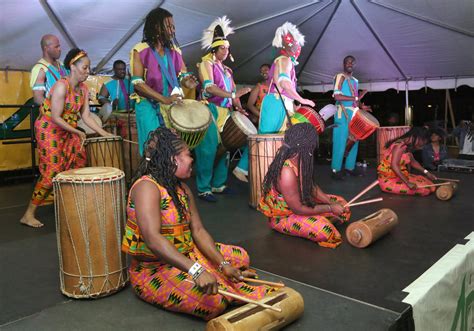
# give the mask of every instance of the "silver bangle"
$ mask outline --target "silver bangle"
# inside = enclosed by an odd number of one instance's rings
[[[424,174],[428,174],[429,171],[426,169],[424,169],[423,172]]]

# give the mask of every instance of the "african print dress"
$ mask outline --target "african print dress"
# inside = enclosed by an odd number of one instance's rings
[[[179,187],[178,192],[179,199],[185,203],[186,215],[180,218],[177,208],[167,190],[149,177],[144,176],[132,186],[127,205],[127,223],[122,245],[122,250],[133,257],[142,257],[156,261],[144,262],[133,258],[129,269],[130,281],[137,294],[142,300],[168,310],[190,314],[208,320],[220,315],[234,299],[218,295],[207,295],[197,286],[193,284],[192,277],[185,272],[164,262],[160,261],[147,246],[137,224],[135,206],[131,198],[131,193],[136,184],[144,180],[153,182],[160,191],[161,200],[160,204],[161,214],[161,234],[175,246],[178,251],[190,259],[200,263],[205,269],[216,277],[221,289],[256,300],[263,298],[271,289],[265,286],[251,286],[244,283],[234,283],[228,280],[222,273],[218,272],[218,268],[201,253],[194,243],[190,227],[191,215],[189,211],[189,199],[185,192]],[[249,254],[241,247],[216,243],[216,247],[224,257],[228,261],[237,269],[249,268]]]
[[[35,122],[35,132],[39,157],[39,166],[40,176],[35,187],[32,198],[32,203],[36,205],[41,205],[44,201],[52,192],[52,179],[59,173],[71,169],[80,168],[86,166],[86,154],[85,149],[81,149],[81,141],[79,136],[63,129],[52,121],[51,112],[51,97],[58,85],[56,83],[52,88],[47,98],[45,99],[41,108],[41,114]],[[80,111],[83,105],[87,100],[88,93],[86,84],[81,83],[79,86],[79,92],[74,91],[66,78],[62,78],[60,81],[65,83],[67,88],[64,105],[63,112],[61,116],[63,120],[76,129]]]
[[[377,168],[379,185],[382,191],[390,193],[405,195],[413,195],[426,196],[435,191],[435,188],[418,188],[415,190],[410,189],[397,175],[392,169],[391,165],[393,150],[395,146],[402,144],[402,148],[406,149],[406,145],[401,142],[394,142],[389,148],[385,150],[381,161]],[[400,160],[400,171],[406,176],[410,182],[418,184],[417,186],[429,185],[434,184],[430,180],[423,176],[410,174],[408,168],[410,164],[412,156],[411,152],[404,151]]]
[[[275,230],[281,233],[308,239],[315,242],[324,247],[336,248],[342,241],[341,235],[329,219],[337,217],[332,213],[325,213],[312,216],[298,215],[293,213],[289,207],[282,194],[273,187],[268,194],[261,198],[259,203],[258,210],[268,217],[269,226]],[[345,204],[346,202],[342,197],[335,195],[329,195],[331,201]],[[294,172],[298,175],[298,169],[291,161],[287,160],[283,166],[292,168]],[[347,222],[350,217],[350,211],[339,216],[341,222]]]

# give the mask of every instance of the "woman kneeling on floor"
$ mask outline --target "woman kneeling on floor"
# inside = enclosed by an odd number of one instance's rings
[[[269,220],[270,227],[282,233],[309,239],[325,247],[335,248],[342,242],[341,235],[331,222],[338,221],[345,222],[349,220],[350,212],[347,208],[342,208],[346,201],[340,196],[326,194],[313,182],[313,155],[317,155],[318,136],[314,127],[307,123],[294,125],[286,131],[283,144],[277,153],[265,177],[263,184],[263,195],[258,208]]]
[[[427,188],[422,186],[434,184],[431,180],[437,180],[435,176],[421,166],[415,159],[412,152],[420,149],[430,141],[427,128],[413,127],[408,132],[401,136],[386,143],[386,149],[380,162],[377,169],[379,185],[382,191],[397,194],[426,196],[435,191],[435,187],[431,187]],[[419,175],[415,175],[410,173],[411,168],[422,172],[426,177]]]
[[[222,313],[233,300],[216,293],[221,289],[256,300],[262,299],[269,290],[267,286],[251,286],[241,282],[243,276],[251,276],[251,272],[247,271],[249,264],[249,257],[246,251],[240,247],[215,243],[202,224],[192,193],[188,186],[181,181],[190,177],[193,159],[187,146],[177,135],[167,128],[159,128],[150,133],[140,165],[128,198],[127,211],[128,217],[122,250],[133,257],[129,271],[131,284],[140,298],[168,310],[186,313],[209,320]]]

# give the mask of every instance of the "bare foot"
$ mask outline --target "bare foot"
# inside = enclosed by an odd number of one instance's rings
[[[42,223],[33,216],[28,216],[26,215],[21,218],[20,223],[24,225],[36,228],[39,228],[44,226],[44,224]]]

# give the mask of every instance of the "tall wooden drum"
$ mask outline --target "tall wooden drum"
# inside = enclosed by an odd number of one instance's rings
[[[73,298],[95,298],[112,294],[125,286],[128,280],[125,254],[121,252],[121,243],[126,218],[125,201],[125,188],[124,173],[119,169],[107,167],[89,167],[62,172],[54,178],[53,183],[55,198],[56,229],[57,235],[60,272],[60,286],[63,294]]]
[[[248,137],[249,149],[249,168],[250,190],[249,205],[254,208],[257,207],[261,197],[261,190],[263,181],[268,169],[281,145],[283,144],[284,136],[283,134],[266,134],[264,135],[251,135]]]
[[[410,126],[393,126],[391,127],[381,127],[377,128],[377,162],[380,162],[381,159],[385,150],[385,144],[389,141],[397,138],[401,136],[410,130]]]
[[[127,182],[131,182],[130,181],[138,167],[139,162],[140,160],[139,147],[138,143],[131,143],[130,141],[134,142],[138,142],[138,137],[136,119],[136,114],[120,113],[114,113],[112,115],[115,119],[116,130],[118,135],[127,140],[123,142],[124,166]]]
[[[253,304],[248,304],[235,309],[208,322],[206,327],[206,331],[226,331],[230,330],[237,331],[260,330],[279,330],[302,316],[304,311],[304,301],[300,293],[290,288],[286,287],[269,294],[258,302],[266,304],[282,309],[278,312],[260,307]]]

